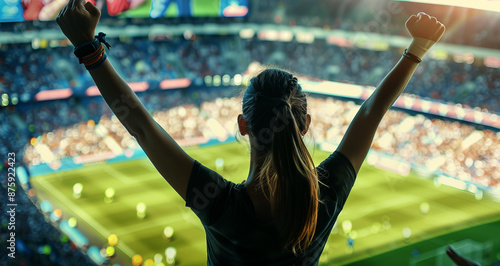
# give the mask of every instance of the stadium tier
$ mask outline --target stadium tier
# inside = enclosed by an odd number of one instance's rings
[[[326,80],[374,86],[382,79],[386,69],[399,58],[401,49],[385,47],[382,51],[339,46],[328,43],[328,40],[317,40],[311,43],[291,42],[277,42],[262,40],[256,36],[250,39],[243,39],[237,35],[214,36],[210,35],[197,35],[188,39],[182,36],[173,37],[167,40],[153,42],[146,38],[129,38],[122,40],[110,40],[114,45],[108,56],[126,81],[131,83],[148,82],[148,89],[157,89],[163,80],[187,78],[195,85],[206,85],[206,76],[225,75],[233,76],[245,71],[250,63],[257,62],[264,64],[279,65],[316,80]],[[61,93],[55,97],[83,96],[93,84],[90,76],[85,73],[83,67],[73,67],[76,62],[71,58],[71,47],[57,47],[32,50],[32,44],[1,45],[0,54],[3,59],[0,63],[0,70],[5,73],[1,82],[0,92],[6,95],[2,102],[5,105],[42,99],[45,91],[59,89]],[[429,60],[424,61],[405,91],[407,93],[443,102],[459,103],[466,107],[477,107],[496,113],[500,112],[498,83],[500,79],[495,67],[488,66],[485,58],[458,58],[459,54],[442,57],[438,54],[431,54]],[[175,60],[176,56],[180,56],[180,60]]]
[[[294,0],[182,1],[154,0],[111,1],[92,0],[104,13],[98,28],[108,33],[107,40],[113,47],[106,51],[109,59],[157,122],[195,159],[235,183],[241,183],[248,176],[248,140],[238,135],[236,119],[241,110],[241,92],[255,71],[265,66],[278,66],[298,74],[301,86],[308,94],[308,112],[312,118],[311,129],[305,138],[316,165],[335,150],[360,106],[399,58],[409,42],[404,23],[409,14],[422,10],[434,14],[449,27],[446,36],[426,56],[404,92],[381,122],[359,178],[320,258],[320,265],[389,265],[449,265],[445,253],[446,245],[453,244],[463,254],[486,265],[498,265],[500,261],[500,232],[500,50],[500,28],[491,26],[500,17],[499,13],[462,7],[386,0],[319,0],[314,2]],[[0,167],[1,201],[7,208],[2,214],[2,255],[5,265],[206,265],[206,247],[204,231],[198,219],[158,173],[138,144],[107,106],[90,76],[73,54],[73,48],[52,19],[62,1],[13,1],[0,2]],[[13,23],[1,22],[33,20]]]

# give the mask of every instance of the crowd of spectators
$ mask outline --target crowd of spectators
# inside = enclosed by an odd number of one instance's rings
[[[33,50],[30,44],[20,44],[16,45],[0,46],[0,73],[2,73],[0,80],[0,88],[4,87],[1,91],[18,96],[21,101],[31,100],[38,91],[73,87],[77,85],[72,78],[76,68],[67,66],[71,63],[74,67],[74,62],[69,62],[68,55],[72,53],[72,48],[68,47],[60,47],[57,49],[49,49]]]
[[[381,122],[375,136],[372,149],[393,155],[408,162],[423,166],[431,170],[438,170],[447,175],[485,186],[495,187],[500,185],[500,163],[498,159],[500,155],[500,134],[489,130],[477,131],[474,127],[456,122],[446,121],[421,115],[412,116],[404,112],[390,110]],[[352,102],[346,102],[330,99],[309,98],[309,101],[313,133],[317,142],[325,141],[338,144],[345,133],[356,112],[359,107]]]
[[[63,266],[70,265],[92,265],[90,258],[83,253],[77,250],[75,245],[63,234],[55,227],[51,223],[48,217],[43,214],[32,202],[33,198],[29,198],[26,193],[22,192],[20,187],[17,187],[15,202],[17,205],[15,208],[15,231],[7,230],[9,220],[7,216],[2,216],[1,225],[3,229],[0,232],[0,237],[6,240],[10,238],[9,232],[15,232],[15,237],[16,249],[14,254],[15,258],[7,257],[8,249],[2,252],[2,257],[5,261],[10,260],[13,264],[5,263],[5,265],[59,265]],[[1,177],[6,177],[8,172],[6,167],[0,170]],[[7,191],[7,182],[3,179],[1,183],[2,190]],[[0,198],[4,202],[8,202],[6,198],[6,192]]]
[[[71,126],[80,122],[83,120],[84,111],[78,108],[74,108],[76,102],[74,98],[67,101],[53,101],[50,105],[43,102],[39,102],[35,103],[30,106],[19,106],[18,113],[21,119],[28,124],[32,131],[36,134],[41,134],[45,132],[48,132],[55,128],[61,127]]]
[[[238,36],[231,35],[229,36],[199,36],[187,39],[182,36],[173,37],[168,40],[152,42],[145,38],[133,38],[113,39],[107,40],[114,45],[107,53],[111,61],[121,76],[128,82],[136,82],[147,81],[157,86],[163,79],[189,78],[198,85],[203,84],[203,79],[206,75],[225,74],[233,75],[244,72],[249,62],[244,57],[236,60],[236,55],[240,56],[241,42]],[[45,49],[33,50],[30,44],[0,45],[0,72],[5,74],[0,77],[0,93],[6,93],[13,97],[17,97],[20,101],[25,102],[33,99],[38,92],[48,90],[66,88],[72,88],[75,94],[83,94],[87,88],[94,85],[90,76],[86,72],[83,66],[77,64],[77,60],[72,53],[72,47],[49,47]]]
[[[91,265],[92,263],[88,256],[78,251],[68,238],[49,222],[49,218],[42,213],[37,207],[36,198],[29,198],[26,192],[16,182],[15,207],[15,231],[7,230],[8,226],[11,221],[9,215],[2,215],[0,237],[7,240],[11,237],[9,232],[15,232],[15,259],[12,259],[15,265]],[[15,112],[9,108],[2,108],[0,111],[0,117],[2,117],[2,123],[0,123],[0,140],[2,144],[0,147],[1,158],[0,173],[0,185],[3,191],[8,191],[8,181],[7,177],[12,173],[9,169],[8,153],[14,154],[12,163],[15,167],[26,166],[23,159],[24,154],[23,149],[26,143],[29,143],[30,137],[37,133],[30,130],[25,121]],[[7,198],[8,193],[2,193],[0,196],[0,202],[9,202]],[[2,258],[6,261],[11,259],[6,256],[11,252],[7,249],[3,251]],[[34,199],[35,204],[31,203]]]
[[[400,59],[402,51],[391,49],[384,51],[375,51],[356,48],[341,47],[328,44],[322,40],[318,40],[311,44],[274,42],[252,39],[246,44],[252,60],[271,65],[282,66],[294,72],[317,79],[344,82],[365,85],[377,86],[394,64]],[[428,55],[420,65],[404,92],[421,97],[439,101],[459,103],[467,107],[479,107],[496,113],[500,112],[500,89],[500,75],[496,69],[476,64],[456,63],[452,59],[442,60],[433,59]]]
[[[230,135],[236,136],[238,131],[237,126],[237,115],[241,113],[241,107],[242,103],[240,98],[234,97],[229,98],[218,98],[213,101],[207,101],[201,104],[201,109],[204,113],[218,121],[225,129]]]
[[[478,131],[473,126],[428,117],[421,115],[413,116],[401,111],[390,110],[381,123],[373,143],[373,149],[395,156],[408,162],[423,166],[429,169],[438,170],[445,174],[482,185],[494,187],[500,184],[500,164],[497,159],[500,155],[500,134],[487,130]],[[181,143],[190,143],[194,140],[204,141],[230,135],[237,135],[236,120],[237,114],[241,112],[241,101],[239,97],[213,97],[221,94],[212,89],[213,94],[207,93],[201,96],[204,100],[198,105],[192,96],[185,96],[183,101],[178,101],[179,105],[173,104],[176,97],[184,97],[178,92],[168,93],[174,100],[164,100],[167,93],[161,92],[142,97],[145,106],[155,106],[155,109],[149,109],[158,123],[175,139]],[[96,124],[87,122],[59,128],[43,134],[36,142],[46,144],[57,159],[82,155],[110,152],[111,150],[102,139],[110,135],[122,149],[137,149],[138,145],[115,116],[102,115],[97,123],[106,129],[97,129]],[[331,98],[309,97],[309,111],[312,117],[312,137],[316,143],[326,142],[338,144],[345,133],[359,106],[352,102],[345,102]],[[27,144],[24,159],[26,164],[34,165],[44,162],[32,144]],[[101,109],[107,108],[103,101],[91,100],[88,105],[102,104]],[[234,92],[224,94],[236,94]]]
[[[24,162],[28,165],[36,165],[42,163],[47,163],[64,158],[95,154],[102,154],[112,152],[111,145],[117,144],[122,150],[138,148],[138,144],[114,115],[111,115],[111,111],[104,101],[99,97],[87,98],[79,104],[71,100],[55,101],[53,105],[33,106],[27,110],[19,112],[21,116],[28,125],[34,125],[34,135],[38,134],[36,139],[27,144],[24,150]],[[211,117],[200,113],[199,104],[210,98],[215,98],[234,93],[230,90],[218,90],[214,89],[205,91],[196,90],[183,92],[176,90],[160,91],[152,93],[140,93],[139,97],[145,106],[151,113],[156,121],[174,138],[180,142],[201,138],[207,140],[217,137],[218,132],[212,132],[213,128],[207,127],[207,122]],[[36,151],[35,146],[41,144],[47,146],[52,153],[49,162]],[[75,115],[72,121],[70,117],[60,118],[69,108],[80,115]],[[30,114],[43,114],[43,119],[36,121]],[[103,141],[110,136],[112,140]],[[74,122],[68,124],[68,120]]]
[[[194,85],[203,85],[205,76],[226,75],[232,76],[245,71],[251,62],[281,66],[299,74],[320,80],[328,80],[375,86],[382,80],[384,76],[401,56],[400,49],[390,49],[383,51],[376,51],[351,47],[341,47],[329,44],[323,40],[316,40],[310,44],[295,42],[276,42],[259,40],[258,38],[242,39],[234,35],[227,36],[195,36],[188,39],[181,37],[173,37],[168,40],[152,42],[145,38],[130,38],[121,40],[110,40],[114,47],[108,51],[111,62],[126,81],[131,82],[147,81],[152,86],[157,86],[163,79],[190,78]],[[4,74],[0,79],[0,92],[24,100],[32,99],[40,91],[58,88],[73,88],[75,94],[82,95],[87,88],[93,85],[92,79],[71,55],[71,48],[65,47],[32,50],[26,45],[20,45],[11,49],[0,49],[0,69]],[[466,107],[479,107],[495,113],[500,113],[500,89],[500,74],[494,69],[480,64],[457,63],[451,59],[439,60],[427,56],[415,73],[405,92],[424,98],[447,102],[459,103]]]

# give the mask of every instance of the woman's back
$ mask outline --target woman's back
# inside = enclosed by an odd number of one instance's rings
[[[264,221],[257,216],[254,202],[260,202],[258,194],[253,200],[249,194],[245,183],[236,184],[228,181],[215,172],[196,162],[191,175],[186,198],[186,206],[190,207],[200,219],[206,232],[207,242],[207,257],[208,265],[313,265],[317,264],[325,244],[340,212],[354,183],[356,174],[348,159],[339,152],[335,152],[317,167],[320,180],[320,200],[316,230],[313,240],[304,255],[297,256],[291,251],[283,251],[283,247],[278,229],[271,219]]]

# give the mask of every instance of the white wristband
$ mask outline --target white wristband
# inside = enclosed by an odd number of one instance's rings
[[[413,40],[408,48],[408,52],[416,56],[421,59],[423,58],[423,57],[427,52],[436,42],[428,39],[415,37],[414,36]]]

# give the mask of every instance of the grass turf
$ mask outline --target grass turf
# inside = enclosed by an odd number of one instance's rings
[[[47,199],[64,211],[63,220],[75,215],[78,221],[78,226],[90,239],[92,245],[103,247],[109,234],[115,233],[119,237],[118,256],[111,261],[128,265],[133,254],[141,254],[144,259],[152,258],[156,252],[164,255],[165,248],[172,246],[177,247],[177,264],[182,265],[206,265],[206,248],[204,232],[200,222],[189,208],[184,207],[184,202],[159,174],[147,158],[119,163],[100,165],[77,170],[34,177],[32,183],[40,200]],[[479,201],[472,194],[445,186],[435,187],[433,182],[411,175],[406,177],[365,165],[360,171],[354,187],[341,214],[319,262],[325,265],[354,263],[359,260],[377,264],[372,258],[380,258],[379,265],[386,264],[387,257],[378,254],[390,254],[391,250],[404,249],[399,256],[399,265],[407,265],[411,254],[405,248],[415,249],[410,246],[426,239],[440,239],[445,234],[500,218],[500,203],[485,198]],[[221,175],[234,182],[242,182],[249,173],[249,155],[246,147],[238,142],[202,148],[186,148],[187,153],[209,168],[215,169],[215,158],[223,158],[225,163]],[[352,222],[351,236],[355,239],[354,249],[346,248],[346,236],[341,225],[346,219]],[[147,206],[147,215],[144,220],[136,217],[136,204],[143,201]],[[173,238],[169,243],[161,236],[165,226],[171,226],[176,230]],[[111,186],[117,191],[112,203],[104,202],[104,190]],[[78,182],[83,184],[82,198],[76,199],[72,196],[72,186]],[[317,165],[330,154],[316,149],[312,154]],[[431,210],[425,215],[420,212],[421,202],[428,202]],[[404,240],[402,232],[407,226],[412,232],[410,239]],[[446,242],[462,240],[458,237]]]

